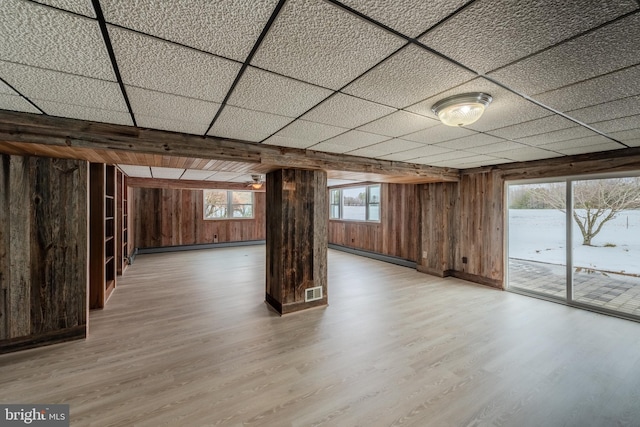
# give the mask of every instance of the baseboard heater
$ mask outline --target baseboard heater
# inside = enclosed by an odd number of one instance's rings
[[[141,254],[149,254],[171,252],[186,251],[203,249],[207,249],[242,246],[263,245],[267,242],[264,240],[252,240],[250,241],[227,242],[189,245],[183,245],[159,247],[143,248],[136,248],[135,253],[136,255]]]
[[[374,259],[381,261],[390,263],[415,269],[417,268],[416,262],[402,258],[368,251],[359,249],[357,249],[330,243],[328,246],[329,248],[362,256]]]

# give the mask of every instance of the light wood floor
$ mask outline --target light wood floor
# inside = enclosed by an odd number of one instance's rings
[[[409,269],[330,250],[329,255],[329,306],[280,318],[264,305],[264,246],[256,246],[139,256],[126,273],[104,311],[91,312],[90,339],[0,356],[0,403],[70,403],[72,425],[177,426],[223,425],[228,426],[605,426],[640,424],[640,324],[467,283],[453,278],[439,279]]]

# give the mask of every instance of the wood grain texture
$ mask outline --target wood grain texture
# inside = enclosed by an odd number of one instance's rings
[[[640,324],[479,286],[453,278],[436,278],[406,268],[329,250],[329,279],[332,294],[330,306],[280,317],[264,305],[265,246],[253,246],[139,256],[122,279],[107,308],[91,313],[91,335],[85,340],[0,356],[0,403],[41,402],[70,404],[72,426],[330,426],[636,426],[640,415],[640,383],[635,374],[640,364]]]
[[[420,222],[418,243],[419,245],[417,267],[419,271],[443,277],[451,275],[454,269],[455,250],[458,246],[459,219],[460,213],[458,207],[459,194],[458,193],[459,185],[455,183],[439,183],[421,185],[420,202]]]
[[[128,184],[132,187],[155,188],[178,189],[214,189],[237,190],[259,192],[264,192],[266,187],[256,190],[248,187],[246,183],[227,182],[205,181],[180,180],[170,179],[144,178],[130,178],[128,180]]]
[[[0,273],[2,277],[2,304],[0,352],[50,343],[62,340],[84,336],[87,322],[86,296],[87,278],[87,164],[83,161],[2,155],[2,181],[0,198],[3,202],[0,225],[3,245]]]
[[[272,171],[276,168],[301,168],[344,171],[411,177],[417,180],[423,179],[427,181],[457,181],[460,177],[458,171],[453,169],[368,158],[269,145],[207,136],[201,136],[127,126],[92,122],[35,114],[4,111],[0,111],[0,141],[12,143],[31,143],[52,146],[56,149],[80,148],[160,155],[167,155],[260,164],[269,167]]]
[[[329,243],[402,258],[407,260],[416,261],[418,254],[418,234],[420,205],[419,200],[418,186],[407,184],[381,184],[381,222],[368,222],[329,220]]]
[[[131,201],[129,207],[135,219],[133,224],[135,247],[145,248],[225,242],[260,240],[265,240],[265,192],[254,192],[254,219],[207,220],[203,219],[203,194],[201,190],[156,188],[133,188]]]
[[[266,219],[267,262],[266,273],[266,299],[279,313],[283,314],[327,304],[327,292],[328,198],[326,174],[322,171],[293,169],[282,169],[267,174],[267,203],[269,207]],[[305,303],[305,289],[314,287],[323,287],[323,299]]]

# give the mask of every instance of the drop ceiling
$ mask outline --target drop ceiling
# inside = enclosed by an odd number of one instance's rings
[[[599,1],[453,0],[341,0],[182,1],[66,0],[3,0],[0,22],[0,109],[232,139],[377,159],[459,169],[568,156],[640,146],[640,4],[638,0]],[[488,92],[495,99],[479,121],[463,129],[443,126],[430,110],[433,103],[449,95],[477,91]],[[151,164],[136,169],[133,156],[122,164],[132,176],[244,182],[253,170],[217,170],[214,165],[170,170]]]

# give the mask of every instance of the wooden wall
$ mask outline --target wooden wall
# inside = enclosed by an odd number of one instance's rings
[[[171,246],[257,240],[265,240],[265,194],[261,192],[255,192],[254,219],[224,220],[203,220],[203,190],[177,189],[139,188],[132,188],[133,196],[129,211],[133,213],[135,247],[141,248],[164,247]]]
[[[420,211],[419,192],[419,186],[408,184],[381,184],[381,219],[380,223],[372,222],[362,222],[329,220],[329,243],[402,258],[413,261],[417,261],[418,251],[418,231]]]
[[[12,351],[86,336],[87,316],[87,243],[88,239],[87,220],[87,191],[88,169],[86,161],[0,155],[0,352]]]

